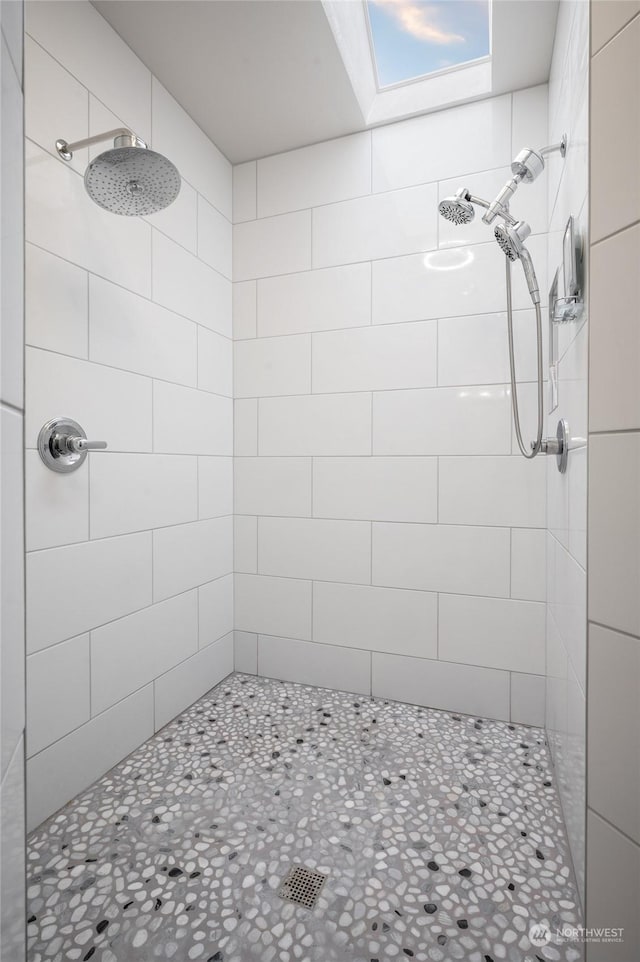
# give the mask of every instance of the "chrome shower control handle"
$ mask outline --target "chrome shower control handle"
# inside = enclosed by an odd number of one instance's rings
[[[90,441],[80,436],[68,436],[66,439],[67,448],[74,453],[80,453],[84,451],[106,449],[107,447],[107,442],[101,441]]]
[[[557,464],[558,471],[563,474],[566,473],[569,453],[570,449],[570,440],[569,425],[566,419],[559,419],[557,426],[556,437],[549,437],[542,440],[540,446],[540,452],[546,455],[555,455]],[[531,448],[535,448],[535,443],[532,441]]]
[[[47,467],[58,473],[68,473],[76,470],[82,465],[86,458],[89,450],[98,450],[107,448],[107,443],[103,441],[88,441],[85,432],[79,424],[70,418],[54,418],[46,423],[42,428],[38,437],[38,449],[41,459]]]

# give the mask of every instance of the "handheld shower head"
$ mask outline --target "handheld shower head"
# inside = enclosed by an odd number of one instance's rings
[[[524,243],[531,232],[530,226],[524,221],[518,221],[512,226],[507,224],[495,226],[494,235],[496,240],[508,259],[512,261],[521,260],[530,295],[534,304],[540,304],[539,288],[532,260],[529,252]]]
[[[443,199],[438,206],[439,213],[447,220],[459,226],[470,223],[475,218],[475,210],[472,204],[469,200],[470,194],[466,188],[460,188],[455,195]]]
[[[59,155],[65,160],[70,160],[75,149],[86,144],[99,142],[114,137],[114,148],[105,151],[88,164],[84,179],[85,187],[92,200],[105,210],[124,216],[143,216],[155,213],[165,208],[175,200],[180,190],[181,182],[180,174],[174,164],[162,155],[148,148],[146,144],[130,131],[123,128],[69,145],[60,139],[56,144]]]

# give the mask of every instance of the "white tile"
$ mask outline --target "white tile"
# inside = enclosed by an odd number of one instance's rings
[[[196,385],[197,328],[194,323],[144,298],[131,293],[98,277],[91,276],[89,283],[89,311],[90,359],[99,363],[170,381],[192,386]]]
[[[373,523],[373,585],[507,597],[509,592],[509,529],[446,525],[428,525]]]
[[[234,670],[237,671],[257,675],[257,647],[258,639],[256,634],[247,632],[234,631]]]
[[[0,106],[3,134],[0,144],[0,165],[2,169],[1,194],[3,232],[2,243],[2,283],[0,291],[0,308],[3,320],[0,330],[0,373],[3,400],[18,408],[24,408],[23,357],[24,343],[24,167],[22,146],[23,138],[23,96],[19,78],[10,59],[4,35],[0,38],[2,49],[0,60]]]
[[[391,654],[374,653],[372,657],[372,695],[449,711],[456,711],[505,720],[509,720],[509,673],[500,671],[419,658],[412,658]]]
[[[232,167],[225,157],[158,81],[153,77],[152,88],[153,148],[171,159],[185,179],[230,221],[232,214]]]
[[[590,443],[589,470],[589,613],[590,619],[640,636],[640,496],[640,433],[592,436]]]
[[[269,636],[260,634],[258,638],[258,675],[344,691],[351,691],[361,694],[370,694],[370,652],[316,644],[284,637]]]
[[[111,537],[115,535],[198,520],[198,484],[196,459],[192,457],[151,454],[90,454],[90,532],[93,539]]]
[[[609,44],[593,59],[591,68],[590,177],[591,182],[590,209],[591,239],[592,243],[640,219],[640,186],[636,177],[637,158],[640,154],[640,59],[637,54],[640,44],[640,19],[636,18]],[[618,111],[612,109],[612,104],[624,104],[625,121],[623,139],[620,131]],[[619,149],[612,149],[611,144],[619,144]]]
[[[252,338],[256,336],[257,330],[257,281],[251,281],[233,283],[233,335],[234,339]],[[279,333],[288,333],[286,330]]]
[[[199,195],[198,200],[198,257],[230,280],[232,272],[232,226],[229,220]]]
[[[0,502],[0,524],[1,530],[0,553],[0,594],[2,601],[0,612],[0,629],[2,640],[0,651],[1,764],[0,776],[4,776],[11,758],[22,735],[25,723],[24,688],[25,641],[24,622],[25,587],[24,582],[24,533],[22,452],[23,448],[22,431],[23,419],[17,412],[1,407],[0,433],[2,440],[2,458],[0,462],[0,484],[2,495]]]
[[[27,243],[25,270],[25,338],[27,344],[79,357],[88,357],[88,281],[86,272],[72,264],[32,245]]]
[[[234,581],[235,626],[237,630],[275,634],[281,633],[285,635],[306,639],[311,639],[311,582],[243,574],[236,574]]]
[[[233,574],[229,574],[207,584],[200,586],[198,590],[199,604],[199,647],[203,648],[216,641],[233,630]]]
[[[236,458],[234,466],[235,480],[234,490],[236,513],[243,514],[303,517],[311,515],[311,493],[312,487],[311,458],[275,458],[261,457],[259,458]]]
[[[569,658],[570,664],[579,684],[584,691],[586,687],[586,623],[587,601],[587,578],[584,570],[556,539],[551,537],[551,545],[554,550],[548,552],[548,567],[547,596],[549,609]]]
[[[438,613],[437,594],[426,592],[317,582],[313,588],[313,640],[334,645],[422,657],[437,658]]]
[[[103,626],[91,632],[91,709],[94,716],[103,711],[195,653],[198,647],[198,603],[196,591],[191,591]],[[121,670],[126,663],[126,671]]]
[[[640,428],[640,327],[635,310],[629,308],[640,301],[640,281],[637,270],[640,259],[640,224],[591,248],[590,277],[590,321],[589,428],[591,432]]]
[[[505,258],[497,244],[492,242],[456,247],[384,260],[373,264],[372,288],[373,294],[372,310],[374,323],[393,323],[405,321],[499,312],[505,309]],[[533,259],[541,292],[547,291],[546,266],[546,234],[529,237],[527,244]],[[513,310],[530,309],[531,301],[522,271],[517,263],[512,268]]]
[[[36,40],[60,63],[64,64],[77,80],[91,91],[104,103],[108,104],[114,112],[144,140],[149,142],[151,130],[151,74],[130,48],[90,4],[74,3],[52,5],[46,2],[30,2],[26,5],[26,30]],[[62,131],[59,135],[75,140],[73,133],[69,137]],[[119,65],[114,71],[113,64]]]
[[[240,341],[235,344],[234,353],[234,385],[236,397],[255,397],[302,394],[309,393],[311,389],[311,337],[307,335],[296,335],[289,337],[266,338]]]
[[[165,528],[155,531],[153,537],[153,563],[154,601],[158,601],[189,589],[206,583],[231,572],[233,568],[233,528],[232,519],[226,517]]]
[[[234,523],[234,570],[238,572],[256,574],[258,570],[258,518],[251,516],[246,516],[235,514],[233,519]]]
[[[150,737],[153,733],[153,689],[150,685],[125,699],[30,759],[27,765],[27,818],[29,831],[33,829],[47,817],[74,797]]]
[[[26,447],[36,447],[38,434],[42,426],[55,415],[70,417],[80,423],[90,440],[105,440],[109,451],[151,451],[151,380],[85,361],[31,348],[26,350]]]
[[[445,660],[508,670],[541,674],[545,669],[545,630],[546,612],[543,604],[494,598],[484,598],[442,594],[439,598],[439,655]]]
[[[546,522],[546,464],[543,457],[528,461],[523,458],[507,457],[475,457],[441,458],[439,462],[439,521],[445,523],[501,525],[544,528]]]
[[[434,181],[480,170],[503,166],[511,161],[511,95],[496,97],[373,129],[373,190],[378,191]]]
[[[640,0],[597,0],[591,4],[591,52],[594,53],[598,50],[608,41],[630,20],[640,11]]]
[[[151,226],[162,232],[192,253],[196,253],[198,245],[198,194],[183,178],[178,196],[169,206],[158,212],[145,218]]]
[[[636,954],[636,948],[640,943],[640,917],[638,911],[640,896],[640,848],[599,817],[595,811],[587,810],[587,840],[589,857],[587,865],[587,924],[592,928],[611,927],[623,929],[623,941],[618,943],[604,941],[588,944],[587,962],[626,962]]]
[[[155,725],[158,730],[183,711],[232,672],[234,667],[233,633],[232,632],[203,649],[183,663],[155,680],[154,684],[155,696]]]
[[[511,676],[511,722],[518,724],[523,724],[538,727],[544,727],[545,721],[545,677],[541,675],[525,674],[513,672]]]
[[[198,331],[198,388],[229,397],[233,396],[233,343],[231,339],[199,326]]]
[[[510,399],[504,386],[484,386],[385,392],[373,395],[373,453],[381,455],[457,455],[490,454],[497,455],[510,453]]]
[[[169,453],[212,455],[231,455],[233,443],[233,401],[228,398],[163,382],[155,382],[153,398],[154,424],[154,450]]]
[[[367,584],[371,579],[371,527],[367,522],[264,517],[258,520],[258,569],[261,574]]]
[[[25,135],[59,160],[55,145],[58,138],[71,142],[88,137],[88,90],[42,47],[28,36],[25,36],[25,75],[24,80],[25,102]],[[83,175],[88,162],[88,152],[85,147],[74,152],[69,166]]]
[[[75,172],[31,142],[26,143],[26,209],[25,228],[27,240],[94,273],[113,281],[132,291],[148,296],[151,290],[151,258],[150,241],[151,227],[137,217],[118,217],[100,207],[91,200],[84,187],[83,179]],[[63,219],[66,230],[58,228]]]
[[[511,597],[519,600],[546,601],[546,531],[537,529],[513,528],[511,535]]]
[[[143,533],[34,552],[27,556],[27,651],[34,652],[151,604],[151,533]],[[66,606],[64,618],[51,619],[50,612],[59,606],[59,599],[66,596],[69,585],[74,585],[74,604]]]
[[[509,381],[509,367],[507,321],[505,312],[443,319],[438,322],[438,385],[465,385],[499,383],[504,384]],[[535,332],[535,314],[533,310],[514,312],[514,333],[516,369],[519,383],[536,380],[537,376],[537,366]]]
[[[368,131],[312,145],[259,160],[257,164],[257,215],[261,217],[322,205],[368,194],[371,188],[371,136]]]
[[[314,393],[324,393],[428,387],[437,384],[437,323],[429,322],[379,326],[317,334],[313,338],[313,358],[312,379]]]
[[[233,514],[233,460],[229,457],[199,457],[198,462],[198,515],[200,519],[225,516]]]
[[[306,270],[311,269],[311,211],[301,211],[235,225],[233,232],[233,276],[236,281]]]
[[[25,932],[26,907],[25,902],[25,789],[24,766],[24,738],[21,737],[14,752],[0,789],[0,843],[3,855],[0,878],[0,897],[2,908],[0,923],[0,952],[5,959],[26,959]],[[17,3],[11,3],[9,7],[18,7]]]
[[[327,267],[354,262],[387,258],[431,250],[437,246],[437,185],[428,185],[364,197],[326,206],[313,211],[313,267]]]
[[[255,160],[233,166],[233,224],[255,219],[257,215],[256,202],[256,190],[257,166]]]
[[[60,474],[47,469],[36,450],[26,450],[25,455],[25,495],[26,549],[30,551],[88,540],[89,534],[89,472],[80,470],[67,474]]]
[[[152,239],[153,253],[153,300],[175,312],[181,314],[208,328],[228,337],[232,336],[232,299],[231,282],[212,268],[158,231],[154,231]]]
[[[511,156],[515,157],[519,151],[525,147],[541,148],[548,143],[548,129],[549,125],[548,114],[549,89],[547,84],[541,84],[536,86],[514,91],[512,97],[512,133]],[[522,210],[520,204],[521,197],[519,192],[518,197],[518,211]],[[527,185],[527,197],[534,185]],[[522,219],[528,220],[528,216],[522,215]],[[539,178],[537,183],[545,178]]]
[[[438,521],[438,493],[437,460],[433,458],[389,458],[367,457],[343,458],[315,458],[313,469],[313,513],[315,517],[362,520],[432,522]]]
[[[589,802],[591,806],[635,841],[640,843],[640,809],[638,805],[640,794],[640,753],[639,749],[640,705],[638,694],[640,683],[640,640],[590,624],[589,634],[588,747]]]
[[[365,326],[371,323],[371,264],[362,263],[262,279],[258,283],[258,332],[261,337]]]
[[[258,401],[254,399],[242,399],[233,401],[233,417],[234,421],[233,428],[234,456],[256,456],[258,452]]]
[[[259,454],[277,456],[319,456],[362,455],[371,453],[371,397],[367,394],[307,396],[262,399],[259,404]]]
[[[89,664],[89,635],[82,635],[27,657],[27,756],[34,755],[74,729],[88,721],[91,715]]]

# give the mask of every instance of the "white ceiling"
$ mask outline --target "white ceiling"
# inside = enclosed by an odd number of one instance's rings
[[[234,164],[364,129],[366,125],[321,0],[92,0],[95,6],[190,115]],[[494,0],[494,94],[543,82],[548,79],[558,0]]]

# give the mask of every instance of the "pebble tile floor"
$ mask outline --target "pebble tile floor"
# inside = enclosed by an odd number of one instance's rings
[[[574,962],[582,957],[575,943],[553,942],[536,949],[529,940],[530,925],[544,920],[553,928],[580,923],[559,803],[543,731],[520,726],[234,673],[34,832],[28,841],[29,962],[154,962],[158,960],[220,962],[385,962],[389,960],[495,962]],[[292,865],[316,870],[328,876],[313,910],[284,899],[277,892]]]

